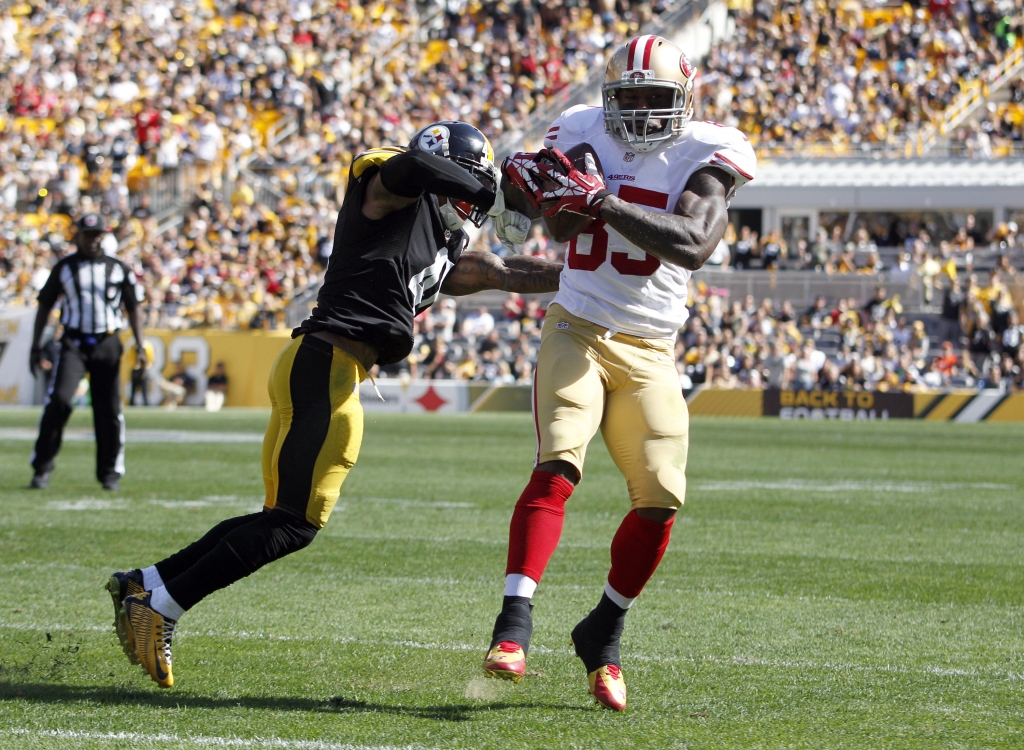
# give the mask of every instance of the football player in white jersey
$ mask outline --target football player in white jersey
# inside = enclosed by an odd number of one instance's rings
[[[582,477],[586,447],[599,427],[614,461],[625,477],[632,507],[611,542],[611,569],[599,605],[572,630],[572,642],[588,673],[589,689],[600,704],[620,711],[626,707],[626,689],[620,668],[619,641],[627,611],[655,571],[667,547],[675,513],[684,501],[689,417],[674,365],[674,339],[687,318],[687,280],[712,254],[726,230],[728,203],[738,187],[754,177],[757,157],[740,131],[713,123],[691,122],[694,70],[685,55],[665,38],[647,35],[628,41],[611,56],[606,68],[602,107],[572,107],[552,123],[540,153],[518,153],[505,162],[504,173],[549,217],[563,210],[592,217],[596,220],[570,244],[558,292],[546,315],[534,387],[534,402],[538,447],[534,472],[516,506],[511,522],[504,602],[484,664],[486,675],[518,681],[523,676],[532,627],[530,599],[560,538],[565,503]],[[595,151],[605,176],[580,173],[561,152],[584,142]]]

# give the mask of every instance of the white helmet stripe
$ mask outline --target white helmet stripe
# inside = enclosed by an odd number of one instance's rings
[[[649,69],[651,53],[655,41],[657,37],[653,35],[643,35],[633,39],[630,44],[627,65],[627,70],[644,70]]]

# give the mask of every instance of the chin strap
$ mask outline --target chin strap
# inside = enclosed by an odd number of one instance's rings
[[[460,230],[463,226],[466,220],[459,215],[450,203],[446,202],[442,205],[438,207],[443,221],[447,229],[453,232]]]

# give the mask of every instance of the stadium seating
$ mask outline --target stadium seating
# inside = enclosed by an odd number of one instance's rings
[[[702,117],[742,128],[759,147],[762,154],[845,155],[893,150],[902,154],[904,142],[934,120],[967,88],[984,85],[984,73],[1003,59],[1019,40],[1013,31],[1019,12],[1012,3],[959,4],[955,14],[937,13],[907,3],[898,7],[869,8],[866,4],[827,0],[812,5],[797,2],[757,3],[735,13],[736,32],[731,39],[715,47],[705,62],[700,95]]]
[[[146,291],[147,325],[172,328],[282,327],[295,291],[314,288],[329,253],[331,233],[353,153],[383,143],[404,143],[425,120],[470,118],[494,139],[513,129],[556,92],[602,69],[605,54],[666,8],[664,4],[605,3],[601,13],[574,2],[454,5],[420,2],[333,5],[257,0],[229,6],[205,2],[165,6],[135,1],[104,9],[40,0],[6,6],[0,17],[0,304],[30,304],[54,260],[67,251],[68,215],[99,208],[113,213],[121,256],[133,263]],[[737,33],[713,47],[700,79],[700,117],[737,125],[750,133],[764,155],[842,155],[889,147],[920,131],[963,91],[982,90],[986,71],[1020,43],[1020,19],[986,4],[964,5],[965,15],[930,15],[927,9],[822,0],[812,5],[787,2],[730,5]],[[947,337],[975,349],[941,377],[929,375],[929,357],[898,347],[898,358],[886,361],[877,344],[898,329],[899,312],[869,326],[848,314],[825,325],[792,320],[781,303],[714,315],[742,295],[694,287],[694,316],[707,341],[694,349],[691,328],[679,361],[683,381],[758,384],[775,339],[795,358],[805,338],[846,367],[857,348],[873,363],[863,383],[902,388],[985,379],[1001,362],[1003,330],[1012,328],[996,294],[967,281],[962,336],[941,334],[927,314],[939,307],[948,278],[1012,264],[1021,244],[1018,226],[1006,221],[981,234],[969,228],[944,243],[916,233],[903,247],[886,247],[873,227],[782,250],[777,270],[814,269],[836,278],[847,274],[913,276],[930,292],[911,312],[928,323],[933,348]],[[500,311],[493,336],[462,335],[462,322],[448,306],[422,318],[416,354],[405,366],[430,377],[469,377],[504,382],[531,378],[539,310],[513,300]],[[951,133],[950,150],[983,157],[1019,154],[1024,120],[1024,84],[1015,81],[972,122]],[[564,248],[537,233],[526,252],[558,259]],[[780,237],[752,237],[753,266]],[[727,237],[734,263],[741,238],[734,228]],[[1019,381],[1020,363],[1010,363],[1008,379]],[[499,251],[495,237],[485,233],[479,241]]]

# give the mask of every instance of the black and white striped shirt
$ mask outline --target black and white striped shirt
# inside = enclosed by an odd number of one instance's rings
[[[121,307],[130,312],[137,307],[136,278],[128,266],[120,260],[106,255],[90,260],[77,252],[60,260],[53,269],[49,278],[39,293],[39,305],[52,307],[62,296],[61,322],[65,328],[88,334],[98,334],[121,330],[125,323]]]

